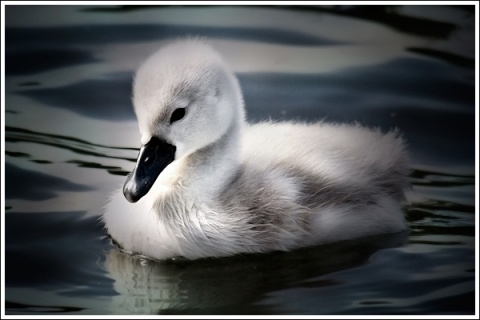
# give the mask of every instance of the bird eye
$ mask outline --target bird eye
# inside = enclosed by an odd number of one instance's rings
[[[186,108],[177,108],[172,114],[170,120],[170,124],[172,124],[172,123],[180,120],[184,117],[186,112],[185,109]]]

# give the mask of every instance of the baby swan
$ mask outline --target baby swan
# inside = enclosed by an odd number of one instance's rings
[[[157,259],[162,259],[182,256],[188,259],[228,256],[239,253],[253,253],[292,249],[377,234],[397,232],[406,228],[401,206],[403,191],[407,186],[408,162],[403,141],[395,131],[386,134],[356,125],[319,123],[311,125],[291,122],[277,123],[268,122],[250,125],[245,122],[243,100],[237,79],[215,51],[199,40],[182,40],[166,45],[146,60],[136,73],[133,90],[133,103],[139,126],[142,146],[135,167],[126,180],[123,191],[113,194],[102,217],[108,232],[123,249]]]

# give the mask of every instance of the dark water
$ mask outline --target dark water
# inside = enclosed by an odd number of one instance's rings
[[[473,6],[405,6],[247,7],[188,7],[6,6],[5,38],[5,207],[5,313],[10,315],[105,314],[321,314],[466,315],[475,314],[475,245],[476,241],[475,162],[475,11]],[[131,75],[140,62],[167,39],[189,35],[207,36],[237,73],[243,88],[249,121],[269,119],[288,120],[358,122],[387,130],[397,126],[407,139],[412,160],[412,189],[405,212],[410,228],[409,232],[303,249],[294,252],[251,255],[188,262],[180,261],[154,262],[120,253],[111,243],[97,219],[109,194],[123,182],[138,152],[139,136],[130,100]]]

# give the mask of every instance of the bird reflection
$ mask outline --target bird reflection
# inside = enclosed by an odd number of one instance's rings
[[[381,249],[403,245],[408,237],[406,232],[392,234],[377,236],[302,249],[291,252],[276,252],[268,254],[255,254],[239,255],[227,258],[211,258],[192,261],[178,260],[153,261],[141,256],[131,255],[114,248],[108,252],[105,263],[106,269],[115,280],[114,287],[118,294],[113,299],[113,309],[115,313],[124,314],[275,314],[275,306],[260,303],[269,292],[298,287],[317,287],[338,285],[338,280],[334,280],[330,273],[355,267],[365,263],[373,253]]]

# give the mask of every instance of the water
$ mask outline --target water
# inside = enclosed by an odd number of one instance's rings
[[[105,314],[321,314],[468,315],[475,314],[475,137],[474,8],[462,6],[423,6],[367,7],[347,6],[305,7],[195,7],[18,6],[6,5],[5,136],[5,312],[10,315]],[[195,34],[208,37],[237,73],[244,91],[249,121],[288,120],[357,122],[387,130],[397,126],[407,139],[412,160],[412,189],[405,212],[410,228],[409,232],[309,248],[287,253],[282,252],[189,262],[181,261],[154,262],[122,253],[110,242],[98,220],[108,195],[125,181],[125,175],[132,169],[139,145],[139,135],[130,100],[132,73],[142,60],[169,38]]]

